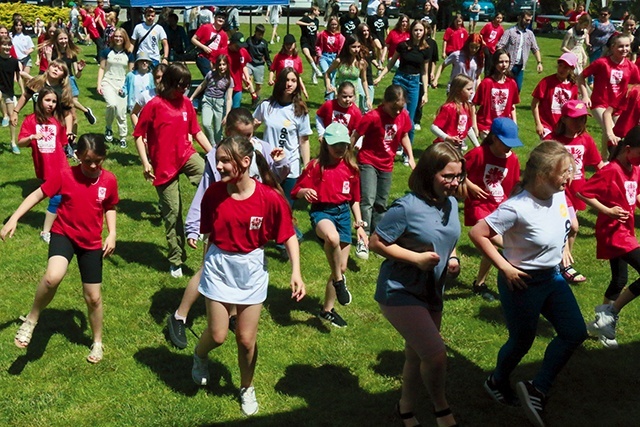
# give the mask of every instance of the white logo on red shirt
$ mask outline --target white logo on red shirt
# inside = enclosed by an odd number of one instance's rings
[[[343,181],[342,194],[350,194],[350,183],[347,179],[347,181]]]
[[[623,76],[624,74],[622,70],[613,69],[611,70],[610,79],[610,84],[612,85],[612,89],[615,94],[618,94],[620,91],[620,83],[622,82]]]
[[[497,116],[501,116],[504,112],[506,108],[507,101],[509,97],[509,89],[491,88],[491,106],[493,111],[495,111]]]
[[[397,133],[397,125],[395,124],[386,124],[385,127],[385,132],[383,140],[383,144],[386,151],[390,152],[394,150],[391,150],[390,146],[395,137]]]
[[[263,221],[263,217],[256,217],[252,216],[250,219],[250,230],[258,230],[261,228]]]
[[[44,153],[54,153],[56,146],[56,126],[48,124],[36,124],[36,132],[42,135],[41,139],[37,140],[37,145],[39,152]]]
[[[188,119],[188,117],[187,112],[182,112],[183,117],[183,121],[185,121],[185,123]]]
[[[492,41],[496,39],[497,35],[497,31],[495,30],[491,30],[488,40],[488,41]]]
[[[576,145],[572,146],[565,146],[568,152],[573,156],[575,164],[575,168],[574,179],[579,180],[577,179],[582,179],[583,162],[584,162],[585,147],[582,145]]]
[[[107,191],[106,187],[99,187],[98,190],[98,201],[102,202],[106,197],[106,191]]]
[[[344,113],[336,111],[333,111],[333,118],[332,122],[335,122],[340,123],[346,126],[348,126],[350,121],[351,115],[348,113]]]
[[[552,100],[551,107],[552,114],[561,114],[561,109],[564,104],[570,99],[571,93],[570,91],[559,87],[555,87],[554,92],[552,96]]]
[[[486,164],[483,179],[485,186],[489,192],[494,198],[496,202],[500,203],[504,200],[505,196],[504,190],[502,186],[502,182],[507,175],[508,169],[496,165]]]
[[[294,66],[294,61],[291,59],[286,59],[282,62],[284,62],[284,67],[288,67],[293,68]]]
[[[331,46],[335,44],[335,36],[328,36],[327,39],[327,44]]]
[[[636,202],[637,194],[637,184],[639,184],[635,181],[625,181],[624,184],[626,192],[627,203],[631,206],[635,206]]]
[[[459,137],[461,138],[463,137],[467,127],[468,120],[468,116],[465,114],[460,114],[459,119],[458,117],[457,132]]]

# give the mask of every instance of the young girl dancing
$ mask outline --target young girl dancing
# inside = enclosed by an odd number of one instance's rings
[[[350,135],[354,131],[357,125],[360,121],[362,117],[362,113],[354,102],[355,96],[355,86],[350,82],[347,81],[340,84],[337,91],[337,98],[330,100],[324,102],[316,112],[316,125],[318,137],[322,138],[326,127],[335,122],[341,123],[347,127]]]
[[[451,65],[452,69],[447,87],[447,91],[449,91],[453,79],[458,75],[463,74],[471,78],[474,82],[473,87],[474,92],[480,82],[480,78],[483,70],[484,62],[484,52],[482,49],[482,37],[478,34],[470,34],[461,49],[450,53],[439,67],[435,75],[433,84],[437,86],[441,73],[447,66]]]
[[[350,82],[357,88],[355,105],[360,105],[359,99],[360,95],[359,91],[362,89],[366,101],[365,103],[368,109],[372,109],[371,99],[369,95],[367,76],[367,61],[363,59],[361,52],[361,42],[352,35],[348,35],[342,48],[338,56],[328,69],[324,74],[326,90],[325,99],[333,99],[336,94],[336,89],[331,82],[331,75],[335,72],[334,84],[339,85],[345,82]]]
[[[85,301],[87,305],[89,322],[93,335],[93,343],[87,359],[90,363],[97,363],[103,358],[102,329],[103,309],[101,291],[103,257],[107,257],[113,253],[116,243],[116,205],[119,201],[116,177],[110,172],[102,169],[102,164],[106,156],[106,147],[103,135],[93,134],[85,134],[78,139],[77,152],[80,164],[53,176],[26,198],[7,222],[0,232],[2,240],[12,237],[16,229],[18,220],[45,197],[52,197],[59,194],[63,197],[51,233],[47,271],[38,285],[33,305],[16,334],[15,345],[25,349],[29,344],[41,313],[51,301],[64,277],[74,254],[77,256]],[[105,218],[108,231],[108,235],[103,242],[101,237]]]
[[[540,314],[549,320],[557,334],[548,345],[540,368],[532,381],[517,382],[517,391],[520,403],[531,423],[538,427],[544,427],[543,413],[548,394],[556,377],[587,336],[584,320],[570,287],[560,273],[558,266],[566,260],[565,245],[570,226],[570,220],[564,191],[574,173],[572,157],[562,145],[553,141],[544,141],[532,151],[526,165],[522,181],[515,193],[492,213],[476,224],[469,233],[472,243],[499,268],[498,283],[501,302],[509,337],[498,353],[496,368],[484,383],[484,388],[495,401],[507,405],[517,405],[517,400],[510,383],[511,374],[531,347],[535,339]],[[500,254],[491,240],[498,235],[502,236],[504,251]]]
[[[222,127],[227,115],[231,109],[234,83],[230,73],[228,56],[224,54],[220,54],[216,59],[215,63],[211,63],[211,71],[209,71],[202,82],[189,97],[192,102],[204,91],[204,95],[202,99],[202,121],[205,133],[210,142],[214,143],[219,142],[222,138]]]
[[[441,106],[431,127],[431,131],[438,137],[432,142],[436,143],[445,141],[450,143],[463,153],[467,148],[465,141],[468,135],[474,146],[478,147],[479,145],[475,132],[472,126],[473,122],[474,111],[470,104],[473,92],[474,81],[470,77],[461,74],[455,77],[452,81],[446,102]]]
[[[464,218],[465,226],[473,226],[497,209],[500,204],[506,200],[520,178],[520,167],[518,158],[512,148],[524,146],[518,135],[518,127],[510,118],[498,118],[493,121],[490,132],[479,147],[473,149],[465,155],[468,176],[462,187],[463,192],[466,196],[464,203]],[[486,284],[491,266],[491,261],[487,256],[482,255],[477,274],[472,286],[473,292],[489,302],[496,300],[494,294]],[[497,235],[493,240],[497,246],[502,246],[501,240]]]
[[[578,87],[576,83],[576,77],[574,72],[578,59],[572,52],[566,52],[557,60],[557,72],[540,80],[532,94],[531,110],[535,121],[536,131],[540,138],[544,138],[554,130],[561,117],[561,107],[569,100],[578,98]]]
[[[635,209],[640,200],[637,189],[640,181],[640,126],[635,126],[629,132],[613,149],[609,163],[593,175],[584,185],[578,194],[587,204],[598,212],[595,229],[597,259],[609,259],[612,278],[604,294],[604,303],[595,308],[595,321],[588,325],[589,331],[598,336],[605,347],[617,349],[616,328],[619,312],[640,294],[640,279],[636,279],[632,284],[626,287],[628,279],[628,264],[640,273],[640,247],[635,232]]]
[[[264,260],[264,245],[271,239],[285,246],[292,266],[291,279],[292,299],[299,301],[307,294],[300,274],[299,247],[293,227],[291,211],[286,200],[272,188],[251,178],[248,170],[254,153],[254,145],[245,137],[229,137],[220,142],[216,150],[216,167],[222,180],[211,185],[203,196],[200,232],[208,235],[208,243],[202,276],[198,290],[206,297],[207,326],[194,350],[192,378],[197,385],[207,385],[209,378],[207,354],[212,350],[223,344],[228,334],[229,308],[235,304],[237,309],[236,339],[240,372],[240,397],[241,409],[245,415],[252,415],[259,411],[253,381],[257,357],[257,329],[262,305],[267,295],[269,277]]]
[[[303,66],[301,57],[298,54],[296,47],[296,41],[294,36],[288,33],[284,38],[282,48],[275,56],[270,67],[269,78],[269,85],[272,86],[275,84],[275,79],[285,67],[289,67],[294,69],[299,75],[303,75]],[[301,90],[307,100],[309,96],[301,78],[300,83]]]
[[[518,88],[516,82],[511,76],[509,69],[510,65],[510,58],[508,53],[502,49],[498,49],[494,54],[492,60],[493,65],[490,75],[484,78],[478,87],[473,99],[473,104],[478,106],[476,118],[479,139],[484,139],[489,131],[493,120],[498,117],[507,117],[516,122],[516,106],[520,101]]]
[[[580,100],[569,100],[561,107],[561,118],[553,133],[544,138],[561,142],[573,157],[575,165],[574,176],[565,191],[568,203],[571,220],[571,229],[567,241],[568,253],[573,254],[573,247],[579,228],[577,212],[586,209],[586,204],[575,195],[580,192],[586,181],[585,166],[594,166],[598,169],[602,168],[604,164],[593,139],[586,130],[586,124],[589,114],[585,103]],[[573,257],[571,257],[571,263],[562,267],[561,272],[569,283],[580,283],[586,281],[586,277],[573,267]]]
[[[60,124],[61,116],[61,111],[58,101],[58,96],[53,89],[45,87],[40,91],[33,114],[26,116],[22,124],[18,138],[18,145],[23,147],[30,146],[32,150],[32,155],[36,177],[45,182],[69,167],[65,154],[65,147],[68,143],[64,127]],[[50,232],[56,216],[57,209],[61,200],[61,195],[57,194],[51,197],[45,215],[43,230],[40,234],[41,239],[46,243],[50,243]]]
[[[349,130],[343,124],[333,122],[326,128],[320,147],[320,156],[307,166],[291,192],[291,196],[297,199],[304,199],[311,204],[310,214],[311,222],[317,235],[323,243],[325,252],[331,271],[326,287],[324,304],[319,316],[337,327],[344,327],[348,324],[334,309],[336,298],[341,305],[351,304],[352,296],[347,287],[345,274],[349,257],[351,239],[351,223],[350,208],[353,213],[358,240],[368,246],[368,238],[364,230],[360,209],[360,186],[359,171],[350,141]]]
[[[20,82],[22,92],[24,92],[22,81],[20,77],[20,73],[22,65],[18,60],[10,55],[12,47],[12,39],[8,36],[0,36],[0,93],[3,99],[0,102],[3,111],[2,120],[2,127],[10,126],[11,150],[13,154],[21,154],[15,140],[16,134],[15,125],[11,123],[8,119],[13,112],[16,100],[14,92],[14,81]]]

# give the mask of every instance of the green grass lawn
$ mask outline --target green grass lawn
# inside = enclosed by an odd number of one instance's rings
[[[39,238],[46,202],[39,205],[22,219],[14,239],[0,245],[0,393],[1,397],[0,426],[177,426],[226,425],[377,426],[400,425],[392,412],[401,387],[402,339],[381,315],[373,297],[380,259],[358,260],[352,252],[347,275],[354,300],[350,306],[337,308],[350,325],[344,329],[333,328],[314,317],[321,304],[329,271],[322,249],[310,228],[306,205],[294,212],[306,237],[301,246],[302,272],[309,294],[300,304],[289,301],[289,266],[274,248],[268,248],[271,285],[260,324],[259,357],[255,382],[261,412],[250,419],[242,417],[237,399],[239,376],[233,334],[227,343],[210,354],[211,385],[203,389],[193,385],[190,374],[195,336],[189,332],[189,347],[182,351],[172,347],[165,337],[165,318],[176,309],[189,276],[198,269],[203,251],[190,249],[185,279],[171,279],[165,257],[165,242],[154,189],[145,180],[131,137],[128,149],[112,148],[105,164],[119,179],[118,236],[116,254],[105,262],[103,292],[105,304],[105,359],[95,367],[84,361],[91,341],[77,267],[74,261],[54,300],[42,316],[27,351],[12,344],[19,317],[29,311],[36,285],[46,267],[47,247]],[[448,394],[457,421],[463,426],[520,426],[528,423],[521,409],[499,407],[481,388],[507,335],[498,303],[486,303],[470,291],[480,257],[463,230],[458,249],[463,273],[448,285],[442,331],[449,351]],[[637,363],[640,356],[640,320],[636,304],[631,304],[620,318],[618,339],[621,345],[619,351],[604,350],[595,339],[586,341],[557,379],[545,415],[550,426],[627,426],[640,416],[636,398],[640,387]],[[595,259],[594,213],[580,213],[581,230],[575,248],[576,267],[588,277],[587,282],[573,288],[585,318],[590,320],[610,278],[608,263]],[[0,217],[4,223],[26,195],[38,187],[28,149],[18,157],[10,153],[8,128],[0,128]],[[539,36],[545,72],[537,76],[531,59],[518,111],[521,138],[526,146],[516,151],[522,164],[538,141],[530,110],[531,92],[540,78],[554,72],[561,39]],[[95,46],[82,49],[88,64],[80,80],[81,102],[94,109],[99,121],[93,127],[80,115],[80,133],[104,131],[104,102],[95,89],[98,66],[91,58]],[[540,364],[545,348],[555,333],[544,319],[539,326],[539,337],[512,377],[514,381],[531,378]],[[428,129],[445,97],[444,89],[431,90],[422,121],[423,130],[416,133],[415,146],[418,156],[434,138]],[[396,162],[391,200],[406,193],[409,169]],[[207,324],[202,300],[191,310],[192,330],[198,336]],[[323,87],[309,84],[311,121],[322,102]],[[426,393],[416,412],[423,425],[435,425]],[[391,74],[376,90],[376,102],[391,81]],[[597,141],[601,132],[590,118],[589,130]],[[194,191],[184,180],[187,207]],[[317,153],[317,138],[312,137],[312,153]],[[309,66],[305,63],[305,81],[310,82]],[[494,270],[488,284],[496,290]],[[248,106],[250,99],[247,93],[242,101]]]

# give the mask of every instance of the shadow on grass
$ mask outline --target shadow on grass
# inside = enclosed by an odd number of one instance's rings
[[[138,201],[124,198],[120,200],[118,204],[118,212],[123,213],[133,220],[140,221],[147,221],[151,224],[156,227],[162,226],[162,221],[158,207],[157,202]]]
[[[92,343],[92,339],[84,333],[88,328],[88,323],[84,313],[74,309],[70,310],[46,309],[41,314],[38,324],[35,329],[30,343],[26,350],[26,354],[18,357],[11,365],[6,372],[12,375],[20,375],[29,362],[36,361],[42,357],[51,338],[55,334],[62,334],[69,342],[89,347]],[[16,325],[16,332],[22,322],[17,319],[17,323],[11,322]]]
[[[197,386],[191,378],[191,371],[193,364],[193,355],[175,354],[165,347],[158,347],[156,348],[149,347],[141,349],[132,356],[137,362],[150,368],[158,378],[174,391],[186,396],[195,396],[201,387]],[[235,396],[238,392],[237,387],[233,384],[231,374],[227,367],[220,363],[209,358],[209,368],[210,378],[209,385],[204,389],[209,393],[217,396],[228,395]]]
[[[117,243],[116,255],[123,259],[126,264],[136,264],[143,265],[161,272],[169,272],[169,266],[164,253],[158,245],[148,242],[119,240]],[[118,266],[119,262],[114,257],[113,263]]]
[[[151,300],[151,305],[148,312],[157,324],[164,324],[168,315],[174,313],[178,307],[182,298],[186,285],[178,288],[170,288],[164,287],[152,295]],[[187,326],[192,325],[193,319],[206,316],[206,311],[204,301],[204,297],[200,296],[189,312]]]
[[[291,299],[291,292],[290,288],[270,286],[267,299],[264,304],[264,308],[268,311],[271,317],[275,323],[281,326],[290,326],[299,324],[308,326],[317,330],[322,333],[329,333],[331,326],[327,323],[323,322],[317,317],[323,302],[321,299],[311,296],[308,293],[301,301],[297,302]],[[296,320],[292,315],[293,312],[304,312],[308,316],[303,320]]]
[[[35,178],[27,179],[14,181],[10,181],[0,184],[0,189],[12,186],[21,188],[22,194],[22,198],[25,198],[40,186],[42,182]]]
[[[108,155],[109,159],[115,161],[122,166],[140,166],[140,159],[138,155],[122,151],[110,150]],[[140,174],[140,180],[142,183],[142,174]],[[115,143],[115,136],[114,141]]]

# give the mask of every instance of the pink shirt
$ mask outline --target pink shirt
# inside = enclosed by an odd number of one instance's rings
[[[316,40],[316,47],[315,47],[317,56],[321,56],[323,52],[324,53],[333,53],[338,54],[344,45],[345,39],[344,35],[340,33],[332,33],[326,30],[319,33]]]

